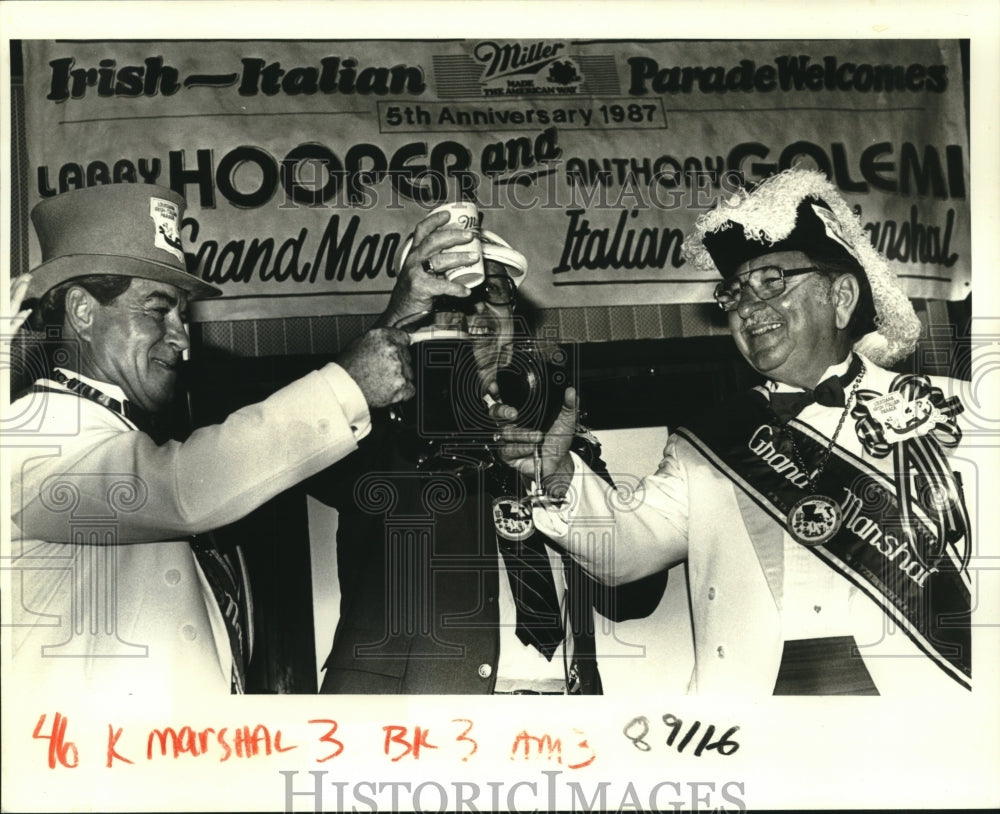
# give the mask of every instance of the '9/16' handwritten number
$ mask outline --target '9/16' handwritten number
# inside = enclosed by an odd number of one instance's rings
[[[715,750],[725,757],[736,752],[741,745],[731,738],[741,727],[735,726],[728,728],[719,739],[711,742],[717,728],[713,725],[708,725],[693,752],[694,756],[700,756],[707,750]],[[629,721],[623,729],[623,733],[639,751],[650,751],[652,747],[645,739],[650,729],[649,719],[644,716],[638,716]],[[662,716],[662,721],[670,731],[666,739],[666,746],[674,747],[678,737],[685,730],[684,721],[669,713]],[[676,744],[677,751],[682,752],[691,742],[702,725],[700,721],[695,720]]]

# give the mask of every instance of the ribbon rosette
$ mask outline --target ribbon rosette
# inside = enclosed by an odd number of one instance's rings
[[[956,447],[962,436],[956,417],[964,408],[957,396],[946,398],[940,388],[932,385],[926,376],[905,374],[895,377],[886,395],[869,390],[858,390],[851,414],[856,420],[856,432],[866,451],[875,458],[882,458],[895,453],[895,477],[900,507],[904,520],[908,520],[913,499],[933,521],[937,534],[936,559],[941,560],[945,546],[964,539],[965,543],[960,558],[962,570],[967,567],[970,554],[969,535],[970,524],[958,476],[951,471],[943,449]]]

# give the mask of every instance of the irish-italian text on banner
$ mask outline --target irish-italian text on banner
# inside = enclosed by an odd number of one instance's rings
[[[824,171],[858,210],[873,242],[894,264],[912,298],[963,299],[970,290],[969,159],[963,72],[958,41],[452,41],[29,41],[24,43],[30,204],[68,189],[102,183],[153,182],[176,189],[189,201],[181,235],[202,279],[222,287],[224,297],[200,305],[198,320],[377,313],[385,306],[406,236],[431,207],[448,200],[475,199],[483,215],[482,226],[515,241],[530,263],[524,293],[543,308],[709,301],[716,281],[683,261],[680,244],[697,215],[744,180],[754,181],[795,164]]]

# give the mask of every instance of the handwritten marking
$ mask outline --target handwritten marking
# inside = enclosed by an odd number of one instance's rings
[[[563,739],[546,733],[539,735],[531,734],[527,730],[523,730],[516,735],[511,748],[510,760],[515,760],[519,752],[522,760],[534,760],[543,759],[563,764]],[[574,748],[581,750],[581,760],[566,764],[569,769],[577,769],[590,765],[596,758],[596,753],[590,745],[583,731],[573,728],[573,732],[584,737],[575,744]]]
[[[333,737],[338,728],[338,724],[336,720],[328,719],[310,719],[307,723],[314,724],[322,724],[330,726],[328,731],[319,738],[319,742],[331,744],[335,751],[321,758],[317,758],[316,762],[321,763],[339,756],[344,750],[344,745],[340,740]]]
[[[475,739],[468,737],[473,727],[473,722],[468,719],[460,718],[458,719],[453,719],[453,723],[465,723],[468,725],[462,733],[456,737],[456,741],[460,742],[464,741],[472,744],[471,749],[468,754],[462,757],[462,761],[465,762],[478,750],[478,743]]]
[[[151,730],[147,739],[147,760],[153,760],[155,742],[159,742],[160,756],[177,758],[184,753],[198,758],[208,753],[213,741],[225,751],[218,762],[225,762],[232,757],[249,758],[263,754],[268,757],[274,752],[281,753],[296,749],[295,745],[283,746],[281,729],[275,730],[274,737],[266,726],[259,724],[252,729],[246,725],[234,729],[230,736],[228,726],[217,730],[211,727],[198,730],[186,725],[175,731],[172,727]]]
[[[412,753],[413,759],[419,759],[421,748],[432,749],[439,748],[428,741],[429,730],[415,725],[412,742],[407,740],[408,727],[396,725],[382,726],[385,733],[384,752],[387,756],[390,754],[391,744],[395,743],[403,747],[403,751],[391,759],[394,763]]]
[[[106,767],[111,769],[114,759],[130,764],[135,762],[119,754],[116,749],[117,743],[123,732],[123,728],[119,727],[116,731],[109,722],[108,727],[108,735],[107,758]]]
[[[728,756],[736,752],[741,745],[731,738],[741,727],[733,726],[727,729],[717,741],[711,742],[717,728],[712,724],[708,725],[694,750],[694,755],[699,758],[706,751],[718,751],[721,755]],[[650,722],[646,716],[637,716],[629,721],[622,730],[624,735],[638,750],[646,752],[651,751],[652,747],[646,738],[650,731]],[[680,733],[684,731],[685,725],[683,720],[669,713],[662,716],[662,721],[670,730],[665,742],[668,747],[673,747]],[[694,720],[675,747],[680,754],[689,745],[702,725],[701,721]]]
[[[46,714],[42,714],[33,732],[33,739],[49,739],[48,758],[48,765],[49,769],[55,769],[57,764],[66,768],[76,768],[79,761],[79,755],[78,750],[74,743],[66,740],[66,731],[69,720],[57,712],[55,716],[50,734],[41,734],[42,728],[45,724]]]

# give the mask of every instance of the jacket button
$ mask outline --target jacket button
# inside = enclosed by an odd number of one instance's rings
[[[714,599],[716,595],[716,591],[714,587],[710,587],[708,591],[708,597],[709,601]]]
[[[197,632],[194,626],[190,624],[184,624],[181,629],[181,634],[183,638],[189,641],[192,641],[197,638]]]
[[[165,572],[164,577],[165,583],[170,586],[175,586],[181,581],[181,577],[180,571],[176,569],[170,569]]]
[[[720,659],[725,657],[725,653],[724,648],[721,644],[717,649],[717,654]]]
[[[482,678],[489,678],[492,673],[492,668],[490,664],[484,663],[478,666],[478,675]]]

